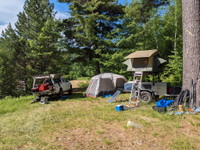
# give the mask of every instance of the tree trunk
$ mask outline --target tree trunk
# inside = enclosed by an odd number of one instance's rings
[[[190,85],[192,79],[193,81],[196,86],[196,95],[197,101],[196,105],[200,105],[200,56],[200,1],[198,0],[182,0],[182,5],[183,17],[182,22],[183,20],[183,89],[187,89],[186,88],[190,90]]]
[[[177,44],[177,25],[178,27],[177,22],[177,4],[176,0],[175,1],[175,11],[174,9],[175,15],[175,19],[174,17],[175,21],[175,28],[174,41],[174,48],[175,54],[176,56]]]
[[[95,72],[96,75],[100,74],[100,65],[98,61],[97,61],[95,65],[96,65]]]

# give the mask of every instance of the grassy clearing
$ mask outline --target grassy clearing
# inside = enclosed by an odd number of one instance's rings
[[[108,99],[102,98],[92,99],[94,98],[83,98],[82,93],[77,93],[66,97],[68,97],[68,99],[64,101],[51,101],[50,104],[42,105],[38,103],[30,104],[33,99],[33,96],[23,97],[15,99],[8,98],[0,102],[0,149],[118,149],[188,149],[199,149],[200,129],[199,121],[199,116],[192,116],[188,115],[178,116],[161,114],[152,110],[151,108],[155,103],[145,105],[141,103],[142,107],[121,112],[117,112],[115,109],[115,105],[122,104],[128,105],[127,100],[130,94],[121,94],[116,101],[110,104],[107,103]],[[126,125],[129,120],[141,126],[141,129],[132,127],[127,127]]]

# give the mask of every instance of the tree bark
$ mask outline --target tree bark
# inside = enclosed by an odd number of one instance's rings
[[[97,60],[96,65],[95,73],[96,75],[100,74],[100,65],[98,61]]]
[[[176,56],[177,44],[177,30],[178,32],[177,28],[178,24],[177,26],[177,4],[176,0],[175,1],[175,11],[174,9],[175,15],[175,19],[174,17],[175,21],[175,29],[174,42],[174,48],[175,54]]]
[[[185,89],[189,89],[190,91],[190,86],[191,80],[193,80],[196,90],[196,95],[197,101],[196,105],[200,106],[200,1],[198,0],[182,0],[182,8],[183,14],[182,18],[183,24],[183,90]]]

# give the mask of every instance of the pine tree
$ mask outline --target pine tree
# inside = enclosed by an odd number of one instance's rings
[[[115,49],[115,45],[112,40],[115,39],[115,35],[113,31],[120,25],[119,23],[121,15],[123,14],[123,9],[122,11],[123,6],[119,5],[113,0],[104,0],[78,1],[74,0],[70,6],[71,13],[72,17],[64,21],[66,24],[67,28],[65,32],[69,53],[75,53],[75,60],[86,62],[95,66],[95,74],[99,74],[101,69],[100,68],[101,63],[103,60],[102,55],[110,52],[114,47]]]
[[[18,20],[16,24],[16,31],[19,38],[19,42],[20,48],[16,50],[18,55],[18,66],[21,70],[22,75],[21,76],[26,83],[32,82],[26,79],[30,79],[30,75],[48,73],[52,72],[56,70],[55,61],[54,61],[57,57],[58,53],[57,48],[58,50],[58,41],[60,37],[60,33],[57,27],[58,23],[55,19],[55,14],[53,11],[53,4],[50,4],[48,0],[26,0],[24,6],[24,11],[18,14]]]
[[[17,80],[16,71],[17,73],[16,64],[16,60],[15,58],[16,54],[14,48],[18,47],[17,46],[17,36],[14,31],[14,30],[10,24],[9,24],[6,30],[2,32],[2,36],[0,40],[0,98],[4,98],[4,97],[9,95],[12,96],[16,96],[18,95],[16,91],[17,87],[17,86],[19,83]]]
[[[54,7],[52,3],[51,5],[48,0],[26,0],[24,6],[24,10],[18,14],[18,20],[15,25],[16,25],[16,29],[12,31],[15,36],[11,36],[7,33],[3,35],[2,40],[9,43],[9,47],[13,49],[14,56],[15,64],[15,70],[14,75],[17,81],[25,81],[25,93],[29,92],[32,85],[32,75],[36,74],[51,73],[56,73],[60,70],[58,62],[59,62],[61,57],[59,56],[62,46],[60,43],[61,40],[60,29],[58,26],[59,21],[55,20],[55,13],[53,10]]]

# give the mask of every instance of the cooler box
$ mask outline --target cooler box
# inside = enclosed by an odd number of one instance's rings
[[[124,106],[122,105],[116,105],[116,111],[123,111],[124,110]]]

